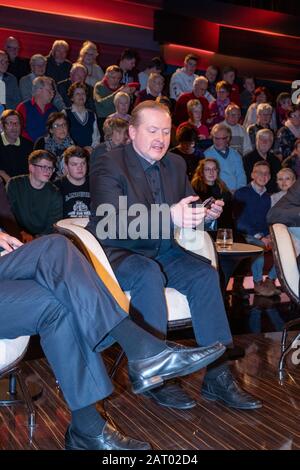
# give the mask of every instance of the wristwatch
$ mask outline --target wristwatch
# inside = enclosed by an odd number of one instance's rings
[[[255,235],[254,233],[254,238],[258,239],[259,240],[260,240],[265,236],[261,233],[256,233]]]

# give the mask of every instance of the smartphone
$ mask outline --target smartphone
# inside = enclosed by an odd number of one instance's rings
[[[201,206],[206,208],[209,209],[210,209],[212,205],[215,201],[215,198],[214,197],[210,197],[208,198],[201,203]]]

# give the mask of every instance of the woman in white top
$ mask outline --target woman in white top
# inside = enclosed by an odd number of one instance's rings
[[[85,66],[88,72],[85,82],[89,85],[93,87],[99,80],[102,80],[104,73],[101,67],[97,64],[96,59],[98,55],[98,52],[96,44],[90,41],[85,41],[79,53],[79,57],[77,61]]]
[[[273,207],[287,192],[289,188],[293,185],[296,180],[296,176],[294,172],[289,168],[282,168],[277,174],[277,184],[280,190],[280,191],[271,195],[271,207]]]

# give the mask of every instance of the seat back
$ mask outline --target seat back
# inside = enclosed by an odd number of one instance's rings
[[[278,277],[283,288],[289,297],[295,302],[299,303],[299,272],[297,264],[297,257],[291,234],[290,234],[286,225],[277,223],[270,226],[270,232],[273,244],[273,253]]]
[[[118,282],[107,258],[106,255],[97,239],[87,230],[85,228],[89,220],[88,218],[69,218],[58,221],[54,226],[56,231],[70,239],[74,244],[84,255],[91,264],[105,285],[118,303],[125,311],[129,312],[129,301],[120,287]]]
[[[68,237],[86,257],[92,265],[108,289],[122,308],[129,313],[130,292],[124,293],[121,289],[108,260],[101,246],[96,238],[88,231],[85,228],[88,222],[88,218],[71,218],[58,221],[54,226],[57,232]],[[190,325],[191,317],[189,306],[186,296],[174,289],[166,287],[165,291],[168,313],[168,321],[169,327],[175,328],[179,328]],[[217,268],[217,257],[213,242],[207,233],[201,234],[200,238],[195,237],[194,233],[187,232],[185,228],[185,233],[181,232],[176,234],[178,241],[184,248],[211,259],[213,266]]]

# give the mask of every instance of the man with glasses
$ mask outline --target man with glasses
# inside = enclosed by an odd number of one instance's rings
[[[217,160],[220,166],[220,177],[225,183],[232,193],[236,190],[246,185],[246,177],[241,156],[236,150],[230,147],[231,133],[231,129],[226,125],[222,123],[214,125],[211,132],[213,140],[213,145],[204,152],[205,157]]]
[[[52,103],[54,95],[53,81],[51,78],[44,76],[39,76],[34,78],[32,88],[32,98],[22,102],[18,105],[17,110],[22,116],[23,120],[23,130],[22,135],[30,140],[34,142],[40,137],[46,135],[46,126],[47,120],[50,114],[57,111],[57,109]]]
[[[32,143],[28,140],[21,136],[21,116],[16,110],[5,110],[1,117],[1,123],[3,130],[0,137],[0,176],[6,184],[11,177],[20,175],[28,172],[28,157],[32,150]]]
[[[50,152],[43,150],[36,150],[31,153],[28,158],[29,170],[29,174],[11,178],[7,186],[7,195],[13,212],[19,225],[23,232],[23,239],[28,240],[35,236],[47,234],[53,232],[53,224],[62,218],[63,213],[62,208],[62,198],[57,188],[49,181],[54,171],[55,159]]]

